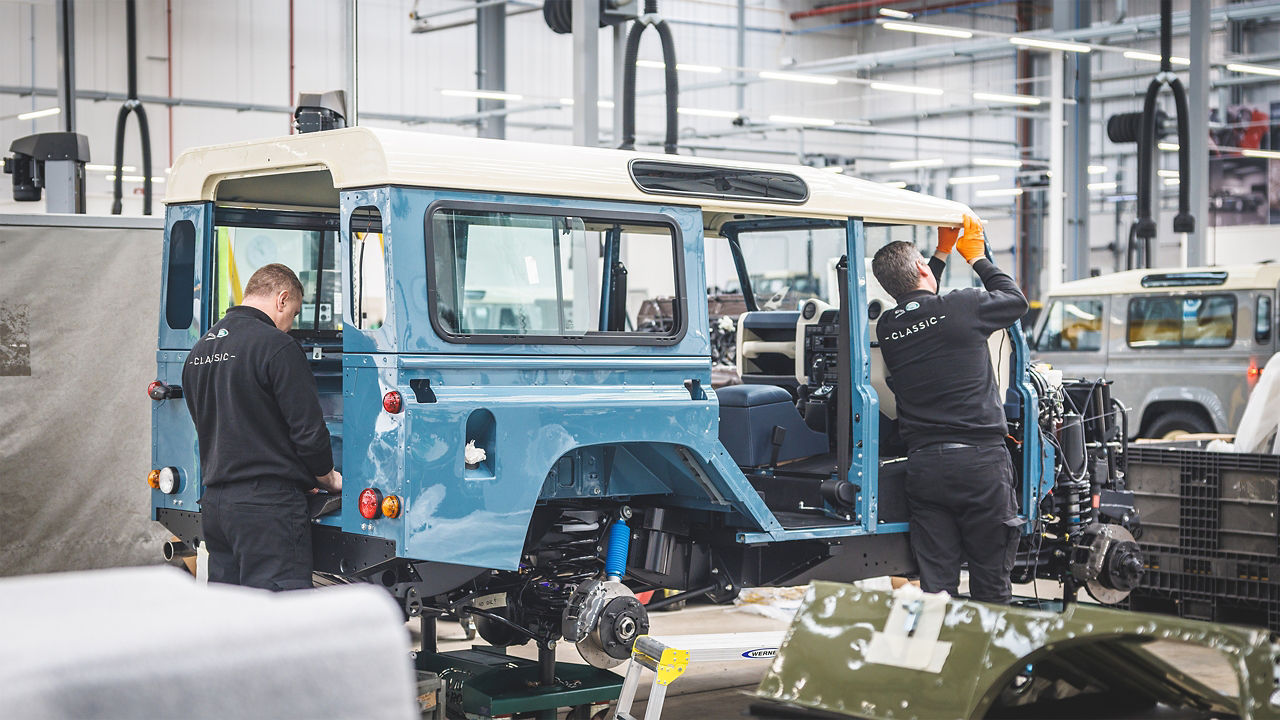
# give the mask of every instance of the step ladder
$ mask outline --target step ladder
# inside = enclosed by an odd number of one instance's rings
[[[635,642],[614,715],[610,720],[636,720],[631,711],[642,673],[646,668],[655,675],[649,692],[644,720],[658,720],[661,714],[667,687],[684,673],[690,663],[705,662],[726,662],[740,660],[768,660],[774,658],[786,631],[753,632],[668,636],[640,636]]]

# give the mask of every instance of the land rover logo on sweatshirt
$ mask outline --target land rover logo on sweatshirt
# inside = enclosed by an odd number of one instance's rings
[[[905,306],[904,310],[907,312],[913,311],[919,309],[920,305],[918,302],[912,301]]]
[[[223,328],[218,331],[216,335],[211,331],[206,337],[207,340],[213,340],[219,338],[225,337],[229,334],[227,329]]]

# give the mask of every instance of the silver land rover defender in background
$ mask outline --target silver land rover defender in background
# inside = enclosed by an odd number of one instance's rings
[[[1069,377],[1105,377],[1115,381],[1112,394],[1130,409],[1130,431],[1138,437],[1167,438],[1194,432],[1234,432],[1267,359],[1278,350],[1276,332],[1280,265],[1260,264],[1168,270],[1151,269],[1130,271],[1065,283],[1051,291],[1033,334],[1031,348],[1037,360],[1048,362]]]

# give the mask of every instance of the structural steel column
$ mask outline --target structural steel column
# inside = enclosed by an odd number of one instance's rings
[[[573,141],[575,145],[596,146],[599,140],[598,105],[599,90],[598,85],[599,63],[599,2],[595,0],[573,0],[572,13],[574,53],[573,62],[574,97],[573,118]],[[622,99],[618,97],[614,101],[619,105]]]
[[[1190,10],[1190,72],[1188,93],[1189,129],[1189,168],[1185,168],[1180,181],[1189,184],[1191,211],[1195,217],[1195,231],[1186,235],[1184,246],[1184,261],[1186,266],[1199,266],[1207,264],[1215,259],[1209,250],[1208,169],[1208,128],[1210,84],[1209,48],[1210,40],[1210,2],[1192,2]]]
[[[347,106],[346,110],[347,114],[346,121],[348,126],[354,126],[358,124],[358,15],[357,0],[346,0],[346,26],[344,36],[345,64],[345,81],[344,85]]]
[[[623,122],[623,107],[622,98],[624,82],[626,40],[629,27],[627,23],[613,23],[612,30],[613,47],[612,56],[613,62],[612,85],[612,97],[613,101],[611,145],[617,147],[621,141],[621,130]]]
[[[1048,139],[1050,147],[1050,176],[1046,208],[1047,214],[1044,232],[1045,263],[1042,271],[1041,294],[1046,295],[1063,281],[1064,261],[1064,201],[1065,159],[1064,106],[1063,92],[1065,80],[1063,50],[1048,51],[1050,71],[1050,111]]]
[[[61,109],[62,125],[65,132],[75,132],[75,110],[76,86],[75,82],[74,15],[74,0],[56,0],[58,94],[58,104]]]
[[[477,89],[505,92],[505,26],[507,7],[504,3],[477,6]],[[506,115],[499,113],[481,117],[478,128],[478,137],[505,139]],[[490,110],[502,110],[506,101],[480,98],[477,102],[477,111],[482,114]]]
[[[1090,161],[1091,119],[1091,61],[1089,53],[1066,53],[1063,59],[1065,63],[1066,83],[1070,88],[1069,97],[1074,97],[1076,104],[1064,108],[1065,126],[1063,130],[1065,143],[1064,198],[1065,215],[1063,256],[1065,261],[1066,279],[1071,280],[1088,277],[1091,265],[1089,232],[1091,215],[1088,166]],[[1054,4],[1053,26],[1055,31],[1066,31],[1089,27],[1091,23],[1090,2],[1060,2]]]

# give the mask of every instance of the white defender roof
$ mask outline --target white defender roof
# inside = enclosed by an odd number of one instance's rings
[[[1125,271],[1063,283],[1053,288],[1049,295],[1054,297],[1195,291],[1266,289],[1276,289],[1280,282],[1280,264],[1262,263],[1261,264],[1178,268],[1156,268]]]
[[[868,222],[959,226],[968,209],[966,205],[812,167],[755,163],[572,146],[497,140],[359,127],[190,149],[179,156],[167,182],[166,204],[219,200],[237,204],[268,202],[273,206],[336,207],[334,191],[390,185],[644,202],[665,201],[675,204],[700,206],[707,213],[798,216],[835,218],[860,217]],[[628,163],[636,159],[789,173],[801,177],[808,187],[809,196],[803,204],[696,197],[642,192],[633,182]]]

